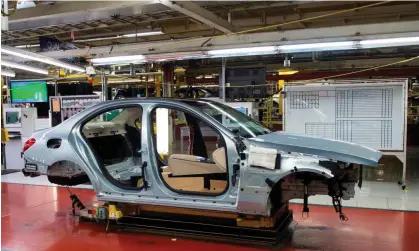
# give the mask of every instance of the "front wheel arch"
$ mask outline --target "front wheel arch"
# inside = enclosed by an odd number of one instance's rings
[[[281,178],[280,180],[276,182],[272,188],[272,189],[269,194],[267,203],[268,205],[270,201],[271,207],[273,210],[278,209],[283,206],[283,202],[281,201],[282,189],[281,185],[285,180],[291,176],[297,176],[297,178],[303,178],[303,176],[307,175],[309,179],[315,180],[319,180],[326,181],[333,177],[332,175],[332,177],[323,172],[324,173],[320,173],[309,171],[300,171],[298,172],[293,172],[286,175]]]

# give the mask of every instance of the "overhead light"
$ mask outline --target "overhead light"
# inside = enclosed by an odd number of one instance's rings
[[[123,63],[127,63],[125,64],[134,63],[142,63],[146,62],[146,59],[144,55],[133,55],[129,56],[117,56],[113,57],[95,58],[91,59],[91,62],[95,65],[105,65]]]
[[[359,43],[360,46],[364,48],[376,47],[380,47],[385,46],[385,47],[401,45],[417,45],[419,42],[419,37],[402,37],[400,38],[391,38],[379,39],[361,40]]]
[[[205,57],[205,53],[201,51],[197,51],[199,52],[181,52],[173,53],[155,54],[147,55],[146,57],[147,61],[159,62],[170,61],[185,60],[190,59],[201,58]]]
[[[225,49],[215,50],[211,50],[207,52],[208,55],[213,56],[240,56],[253,55],[274,54],[276,53],[276,47],[274,46],[264,46],[262,47],[257,47],[239,48]]]
[[[278,52],[294,52],[315,51],[326,51],[342,49],[356,49],[354,46],[354,41],[345,41],[341,42],[335,42],[317,43],[301,44],[285,45],[281,45],[276,48],[280,51]]]
[[[71,42],[84,42],[97,41],[108,40],[120,38],[118,36],[114,36],[112,37],[101,37],[97,38],[85,39],[74,40]]]
[[[283,53],[292,52],[320,51],[346,50],[355,49],[380,48],[387,47],[402,46],[419,45],[419,37],[401,37],[399,38],[371,39],[368,40],[352,41],[330,42],[320,43],[296,44],[290,45],[281,45],[277,47],[278,51]]]
[[[73,42],[84,42],[95,41],[108,40],[122,38],[123,38],[142,37],[147,36],[161,35],[165,33],[161,30],[157,30],[153,31],[147,31],[134,33],[121,35],[109,37],[105,37],[93,38],[87,39],[73,40]]]
[[[48,70],[40,68],[30,66],[16,63],[11,61],[1,60],[1,65],[13,68],[24,70],[41,74],[48,75]]]
[[[29,48],[40,47],[40,44],[29,44],[27,45],[23,45],[13,46],[16,48]]]
[[[123,83],[135,83],[144,82],[140,79],[121,79],[111,80],[111,79],[107,81],[108,84]]]
[[[5,69],[1,69],[1,75],[11,77],[15,77],[15,72],[10,70]]]
[[[150,31],[148,32],[144,32],[129,34],[127,34],[119,36],[118,37],[128,38],[135,37],[152,36],[156,35],[160,35],[165,34],[161,31]]]
[[[48,64],[63,68],[80,72],[85,72],[85,69],[81,67],[66,63],[63,62],[52,58],[47,57],[31,52],[17,48],[4,45],[2,45],[1,48],[1,52],[7,54],[12,55],[23,58]]]
[[[346,41],[330,42],[316,43],[296,44],[272,46],[253,47],[212,50],[208,51],[207,54],[213,57],[223,57],[255,55],[266,55],[278,53],[303,52],[318,51],[350,50],[355,49],[401,46],[417,45],[419,42],[419,37],[403,37],[401,38],[374,39],[357,41]]]

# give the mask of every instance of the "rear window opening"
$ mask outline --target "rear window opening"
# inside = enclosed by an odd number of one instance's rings
[[[129,144],[128,140],[125,136],[121,135],[110,135],[108,136],[103,136],[93,137],[88,139],[91,145],[95,150],[98,156],[102,161],[105,166],[121,163],[131,157],[132,157],[132,149]]]

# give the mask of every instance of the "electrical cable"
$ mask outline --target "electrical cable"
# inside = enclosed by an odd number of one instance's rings
[[[109,225],[109,218],[108,216],[107,223],[105,231],[106,235],[108,233]]]
[[[419,59],[419,55],[408,59],[402,60],[395,62],[382,65],[361,70],[350,72],[339,74],[334,75],[326,77],[312,79],[300,81],[297,83],[301,83],[315,81],[327,79],[340,77],[350,75],[368,71],[374,70],[390,66],[408,62],[418,59]]]
[[[256,28],[238,32],[234,32],[226,35],[236,35],[240,34],[247,33],[264,30],[275,28],[286,25],[291,24],[308,21],[321,18],[337,15],[348,12],[357,11],[363,9],[380,5],[390,2],[395,1],[393,0],[387,0],[389,1],[385,1],[371,4],[353,8],[339,11],[325,14],[313,17],[305,18],[297,20],[287,22],[279,24],[276,24],[268,26]]]

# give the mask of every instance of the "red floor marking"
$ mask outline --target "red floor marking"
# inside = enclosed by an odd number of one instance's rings
[[[140,250],[167,251],[195,250],[204,251],[230,251],[264,250],[255,248],[208,242],[180,239],[174,241],[168,237],[144,235],[136,233],[104,233],[105,226],[88,223],[80,223],[70,215],[71,202],[68,191],[64,188],[10,184],[2,183],[2,223],[2,238],[1,243],[2,249],[17,251],[23,250],[28,251],[98,251]],[[320,206],[311,206],[309,219],[301,219],[301,205],[292,205],[297,226],[291,244],[280,250],[287,251],[304,251],[308,250],[339,251],[419,251],[419,213],[349,208],[343,209],[349,218],[349,222],[340,222],[332,207]],[[87,206],[96,199],[93,190],[71,189]]]

